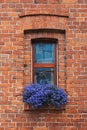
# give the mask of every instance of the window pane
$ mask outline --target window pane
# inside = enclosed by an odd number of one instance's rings
[[[44,43],[46,44],[41,43],[37,44],[39,43],[35,44],[34,53],[35,51],[34,56],[35,61],[33,62],[38,63],[54,63],[54,44],[50,44]]]
[[[52,68],[35,68],[34,71],[34,79],[35,83],[42,84],[54,84],[54,69]]]

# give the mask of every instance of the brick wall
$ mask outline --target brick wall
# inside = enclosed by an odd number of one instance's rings
[[[87,0],[0,0],[0,130],[87,130],[87,87],[86,89],[87,83]],[[30,67],[32,67],[31,60],[31,38],[39,38],[41,37],[56,38],[59,40],[58,52],[59,52],[58,58],[59,62],[58,66],[58,85],[62,88],[67,90],[68,96],[68,103],[64,110],[57,111],[53,110],[54,111],[48,111],[44,110],[40,112],[41,111],[25,111],[25,107],[22,101],[22,92],[25,85],[32,82],[32,78],[31,71]],[[28,65],[27,67],[23,67],[26,62]]]

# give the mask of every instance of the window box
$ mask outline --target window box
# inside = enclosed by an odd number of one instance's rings
[[[46,109],[44,110],[50,110],[48,109],[53,110],[53,109],[55,110],[64,109],[64,106],[67,102],[67,94],[61,89],[53,85],[46,84],[42,85],[43,84],[39,85],[41,84],[30,84],[29,86],[25,87],[23,94],[23,100],[25,104],[24,106],[24,110],[42,110]]]
[[[55,108],[49,105],[47,105],[37,109],[32,108],[31,106],[26,103],[24,103],[24,111],[33,111],[37,112],[35,111],[39,112],[37,111],[41,112],[45,112],[52,111],[50,112],[54,111],[52,112],[58,111],[62,111],[66,110],[66,106],[65,105],[59,108]]]

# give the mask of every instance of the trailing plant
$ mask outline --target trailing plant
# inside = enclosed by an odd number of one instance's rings
[[[44,85],[38,84],[32,84],[28,85],[28,86],[24,88],[23,97],[23,102],[27,103],[34,108],[38,108],[42,107],[46,105],[50,105],[54,107],[54,108],[58,108],[67,103],[67,95],[65,91],[63,89],[59,88],[56,86],[48,84]]]

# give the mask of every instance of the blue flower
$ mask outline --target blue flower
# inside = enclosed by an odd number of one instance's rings
[[[55,106],[53,107],[58,108],[67,103],[67,94],[62,89],[57,87],[53,85],[47,84],[43,85],[45,84],[31,84],[26,87],[25,88],[23,94],[23,102],[27,103],[33,107],[34,108],[39,108],[47,104],[50,105]]]

